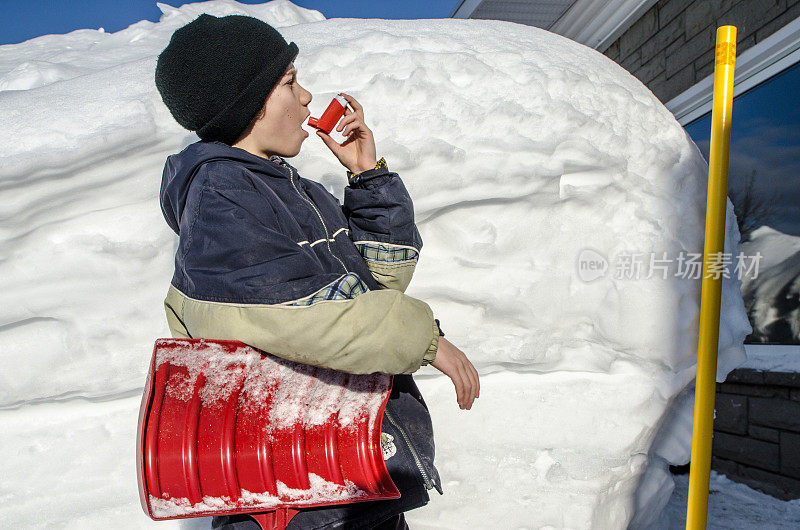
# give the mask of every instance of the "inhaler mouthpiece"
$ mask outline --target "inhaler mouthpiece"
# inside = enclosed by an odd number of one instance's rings
[[[348,102],[340,92],[330,103],[320,118],[308,117],[308,125],[323,131],[327,134],[330,134],[332,130],[344,114]]]

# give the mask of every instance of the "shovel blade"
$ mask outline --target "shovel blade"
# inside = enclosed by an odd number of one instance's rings
[[[141,404],[137,437],[137,464],[140,498],[145,514],[156,520],[228,514],[294,514],[291,509],[398,498],[400,494],[388,473],[381,450],[380,437],[382,418],[391,388],[392,375],[382,374],[359,375],[287,361],[235,341],[200,339],[157,339]]]

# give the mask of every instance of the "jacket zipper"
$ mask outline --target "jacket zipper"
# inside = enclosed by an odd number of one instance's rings
[[[341,259],[333,253],[330,243],[329,233],[322,217],[321,214],[312,201],[305,196],[298,188],[295,184],[294,179],[294,170],[282,160],[278,163],[290,170],[290,181],[297,192],[301,197],[304,200],[310,205],[317,215],[323,226],[326,237],[326,243],[330,253],[341,264],[345,271],[349,275],[349,271]]]
[[[383,412],[390,422],[401,434],[410,450],[424,481],[426,489],[433,489],[434,487],[423,466],[417,452],[403,428],[397,423],[387,409]]]
[[[391,415],[388,410],[385,410],[385,415],[392,425],[400,432],[411,452],[417,466],[424,481],[427,490],[435,488],[428,476],[422,464],[417,452],[405,430],[397,423]],[[332,256],[338,260],[345,270],[349,273],[345,265],[333,252],[330,245],[329,233],[322,217],[315,205],[299,190],[294,181],[294,170],[281,159],[279,164],[290,170],[290,182],[299,195],[310,205],[317,215],[321,222],[325,231],[326,237],[326,243]]]

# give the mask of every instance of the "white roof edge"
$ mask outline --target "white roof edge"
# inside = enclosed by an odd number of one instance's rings
[[[602,2],[595,0],[576,0],[551,26],[548,30],[566,37],[596,49],[602,49],[614,41],[637,20],[645,12],[655,4],[658,0],[607,0]],[[476,8],[480,5],[482,0],[460,0],[448,17],[453,18],[469,18]]]
[[[456,6],[450,13],[449,18],[469,18],[470,16],[478,6],[482,0],[460,0]]]
[[[599,2],[595,0],[577,0],[548,30],[581,43],[592,48],[602,51],[628,29],[649,9],[655,4],[658,0],[611,0],[604,2]]]

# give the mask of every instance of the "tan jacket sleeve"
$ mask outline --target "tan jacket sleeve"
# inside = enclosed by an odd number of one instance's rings
[[[174,337],[237,340],[282,358],[306,364],[363,374],[377,372],[396,374],[412,373],[435,358],[439,335],[432,311],[428,304],[394,289],[371,290],[351,299],[321,301],[305,306],[277,304],[234,304],[191,299],[171,284],[164,303],[169,327]]]
[[[356,241],[354,243],[364,259],[373,277],[382,289],[393,289],[405,292],[413,276],[418,260],[419,252],[410,246],[381,243],[370,241]]]

